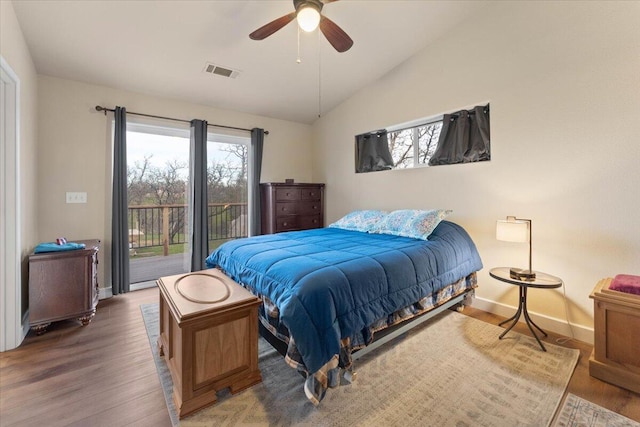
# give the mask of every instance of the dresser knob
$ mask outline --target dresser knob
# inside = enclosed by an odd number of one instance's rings
[[[288,224],[287,222],[284,222],[283,225],[284,226],[286,227]]]

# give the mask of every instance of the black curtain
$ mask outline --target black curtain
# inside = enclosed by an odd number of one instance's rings
[[[490,136],[489,103],[485,106],[477,106],[470,110],[464,110],[449,114],[444,114],[443,123],[438,142],[438,147],[429,161],[429,165],[440,165],[473,162],[490,160]]]
[[[356,152],[355,157],[356,169],[356,173],[369,172],[392,169],[393,165],[393,160],[389,148],[387,133],[386,130],[371,134],[362,134],[356,136]]]
[[[191,133],[190,138],[190,197],[189,206],[191,222],[190,230],[191,256],[191,271],[199,271],[205,269],[205,258],[209,255],[208,236],[208,213],[207,180],[207,121],[193,119],[190,128]]]
[[[112,295],[129,292],[130,286],[129,261],[128,220],[127,176],[126,135],[126,109],[122,107],[115,107],[114,116],[115,121],[114,134],[112,197],[112,225],[111,248],[111,263]]]
[[[260,188],[260,179],[264,137],[264,129],[254,127],[251,131],[251,142],[249,154],[249,160],[251,164],[249,168],[249,217],[248,232],[249,236],[261,235],[261,211]]]

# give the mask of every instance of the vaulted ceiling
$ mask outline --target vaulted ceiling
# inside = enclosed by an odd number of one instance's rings
[[[247,35],[261,26],[294,10],[292,1],[216,1],[86,0],[82,1],[42,0],[13,0],[14,7],[37,70],[41,74],[248,113],[304,123],[310,123],[367,85],[381,77],[486,5],[483,1],[410,1],[348,0],[334,1],[324,6],[323,13],[341,27],[354,41],[353,47],[345,53],[337,53],[320,33],[300,33],[299,48],[297,25],[294,21],[261,42],[252,40]],[[204,72],[207,62],[240,72],[234,79]]]

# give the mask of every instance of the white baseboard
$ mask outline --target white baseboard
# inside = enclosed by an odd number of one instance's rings
[[[150,281],[142,282],[141,282],[130,284],[130,291],[134,291],[154,287],[158,286],[157,285],[155,280]]]
[[[130,291],[134,291],[153,287],[157,286],[155,281],[149,281],[136,283],[130,285]],[[113,296],[112,290],[111,286],[107,288],[99,288],[99,300],[110,298]]]
[[[22,319],[22,336],[21,343],[27,335],[30,329],[29,316],[30,312],[29,309],[27,309]]]
[[[569,337],[573,336],[577,340],[593,345],[594,341],[594,329],[580,325],[573,324],[569,325],[566,320],[554,318],[529,311],[530,316],[535,323],[544,329],[562,335]],[[517,308],[475,296],[472,303],[472,306],[481,310],[505,317],[510,317],[514,315]],[[519,321],[524,322],[523,317]]]
[[[99,288],[99,298],[100,300],[110,298],[113,296],[111,287],[107,288]]]

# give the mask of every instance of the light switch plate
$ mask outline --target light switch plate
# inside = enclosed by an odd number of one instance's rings
[[[85,192],[66,192],[66,203],[87,203],[87,193]]]

